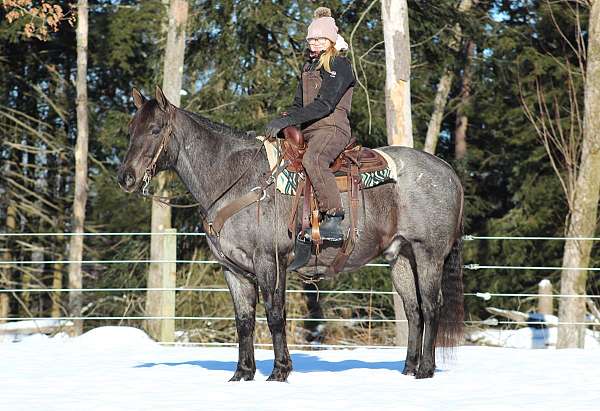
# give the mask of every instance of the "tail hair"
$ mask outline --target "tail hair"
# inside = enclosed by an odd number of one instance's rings
[[[464,330],[464,299],[463,276],[463,260],[462,255],[463,241],[462,237],[463,231],[461,220],[461,228],[459,236],[455,241],[449,254],[444,262],[442,278],[442,294],[443,302],[440,313],[439,320],[439,325],[436,342],[436,347],[455,347],[461,344],[463,340]]]

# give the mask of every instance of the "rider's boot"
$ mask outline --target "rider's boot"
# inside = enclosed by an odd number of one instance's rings
[[[322,221],[319,226],[319,231],[321,239],[325,241],[336,242],[340,242],[344,240],[344,235],[341,223],[344,218],[344,210],[337,210],[333,209],[326,212],[323,217]]]

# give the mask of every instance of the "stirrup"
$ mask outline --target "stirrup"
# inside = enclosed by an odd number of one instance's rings
[[[323,221],[320,225],[320,232],[322,240],[331,242],[335,243],[339,243],[344,241],[344,233],[341,226],[341,222],[344,216],[326,216]]]

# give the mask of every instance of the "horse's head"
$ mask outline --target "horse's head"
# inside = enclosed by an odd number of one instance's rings
[[[167,168],[166,151],[172,132],[172,124],[176,108],[168,101],[160,87],[156,87],[156,99],[146,99],[138,89],[133,89],[132,94],[137,110],[129,124],[130,143],[124,160],[118,172],[118,183],[126,192],[135,192],[143,186],[144,190],[154,175],[163,169]]]

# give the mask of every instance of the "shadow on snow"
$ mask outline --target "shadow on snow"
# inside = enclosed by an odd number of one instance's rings
[[[292,354],[293,368],[294,372],[313,372],[320,371],[337,372],[358,369],[384,369],[401,372],[405,364],[404,360],[396,361],[368,362],[357,360],[327,361],[315,356],[307,354]],[[210,370],[229,371],[234,372],[238,362],[232,361],[197,360],[199,361],[145,363],[134,367],[137,368],[147,368],[161,365],[172,366],[189,365],[198,366]],[[261,360],[256,362],[257,370],[265,375],[269,375],[273,366],[273,360]]]

